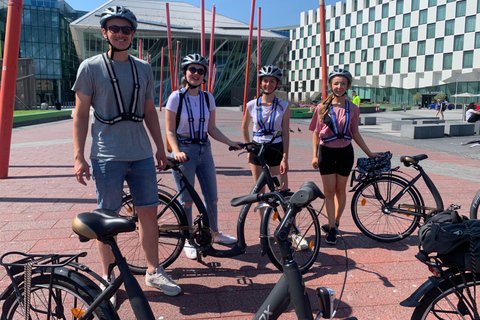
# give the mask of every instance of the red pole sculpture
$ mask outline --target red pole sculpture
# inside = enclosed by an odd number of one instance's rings
[[[179,83],[178,78],[178,71],[179,59],[180,45],[180,41],[177,41],[176,54],[175,72],[175,90],[176,90]]]
[[[213,71],[213,72],[211,80],[211,91],[213,92],[215,81],[217,69],[215,65],[214,64]]]
[[[201,47],[201,54],[204,58],[205,56],[205,8],[204,10],[205,6],[204,0],[201,0],[201,39],[200,43]],[[205,91],[205,83],[202,83],[202,91]]]
[[[258,18],[257,29],[257,74],[258,76],[261,66],[261,9],[262,8],[258,7],[258,15],[257,20]],[[260,94],[260,82],[257,76],[256,97],[258,98]]]
[[[251,57],[252,38],[253,32],[253,22],[254,18],[255,0],[252,0],[251,13],[250,19],[249,36],[248,42],[247,57],[246,67],[245,84],[244,92],[243,111],[243,116],[245,115],[247,99],[248,99],[249,76]]]
[[[8,178],[8,172],[13,120],[18,63],[23,5],[23,0],[9,0],[6,24],[5,45],[0,94],[0,179]]]
[[[208,73],[209,77],[208,86],[208,91],[213,94],[213,79],[214,75],[212,74],[213,70],[213,59],[214,43],[214,39],[215,19],[215,15],[216,9],[214,4],[212,8],[212,13],[211,30],[210,39],[209,60],[209,71]]]
[[[159,107],[159,111],[162,111],[162,107],[163,89],[163,76],[164,58],[164,47],[162,47],[161,52],[161,57],[160,76],[160,88]]]
[[[319,7],[320,15],[319,13],[320,22],[321,44],[321,53],[322,75],[322,95],[324,101],[327,97],[327,63],[326,42],[326,38],[325,15],[325,5],[324,0],[319,0]]]
[[[139,59],[144,60],[143,53],[143,43],[142,39],[139,39],[138,42],[138,51]]]
[[[172,93],[175,89],[175,82],[174,67],[173,55],[172,40],[170,23],[169,4],[170,3],[166,3],[166,9],[167,29],[168,46],[169,54],[169,61],[170,71],[171,89]]]

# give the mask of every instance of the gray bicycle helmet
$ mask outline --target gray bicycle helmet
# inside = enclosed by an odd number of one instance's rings
[[[135,32],[137,28],[137,19],[133,12],[126,8],[122,6],[114,6],[106,9],[102,12],[100,20],[100,24],[103,29],[105,28],[107,21],[111,19],[112,18],[121,18],[125,19],[129,21]]]
[[[270,76],[274,77],[278,80],[281,81],[283,76],[281,71],[278,67],[271,65],[267,65],[265,66],[264,66],[260,69],[258,74],[258,78],[260,78],[264,76]]]
[[[328,83],[330,83],[331,79],[336,76],[341,76],[346,77],[350,85],[352,82],[352,76],[350,72],[344,69],[334,69],[328,76]]]
[[[205,71],[207,71],[208,67],[208,63],[206,59],[202,56],[199,54],[195,53],[193,54],[189,54],[185,57],[183,58],[181,66],[184,73],[189,65],[192,64],[198,64],[204,67]]]

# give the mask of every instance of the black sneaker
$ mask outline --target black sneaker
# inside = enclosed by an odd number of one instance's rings
[[[337,241],[337,230],[334,228],[330,228],[327,235],[325,240],[327,244],[335,245]]]
[[[328,234],[328,233],[330,229],[330,227],[328,223],[323,225],[322,224],[321,228],[324,232]],[[339,226],[336,222],[335,224],[338,229]]]

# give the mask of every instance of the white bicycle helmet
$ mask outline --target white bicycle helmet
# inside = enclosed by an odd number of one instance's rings
[[[331,79],[336,76],[341,76],[346,77],[350,85],[352,82],[352,76],[350,72],[344,69],[334,69],[328,76],[328,83],[330,83]]]
[[[107,21],[111,19],[112,18],[121,18],[125,19],[129,21],[134,31],[136,31],[138,23],[137,24],[137,19],[133,12],[126,8],[122,6],[114,6],[106,9],[102,12],[100,20],[100,24],[103,29],[105,28]]]
[[[182,59],[182,63],[181,66],[184,73],[190,64],[198,64],[204,67],[206,72],[208,69],[208,63],[206,59],[202,56],[199,54],[195,53],[193,54],[189,54]]]
[[[274,77],[278,80],[281,81],[282,77],[283,76],[281,71],[278,67],[271,65],[268,65],[264,66],[260,69],[258,74],[258,78],[260,78],[264,76],[270,76]]]

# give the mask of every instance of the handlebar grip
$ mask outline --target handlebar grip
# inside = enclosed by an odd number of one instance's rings
[[[253,203],[259,201],[260,197],[259,198],[260,194],[252,194],[244,196],[243,196],[232,199],[230,203],[234,207],[246,204]]]
[[[232,146],[229,146],[229,149],[227,150],[232,151],[238,150],[238,149]],[[241,149],[245,148],[246,144],[240,144],[238,145],[242,148]]]
[[[325,199],[324,195],[315,183],[310,181],[306,181],[300,188],[300,189],[296,191],[290,199],[290,203],[296,207],[305,207],[317,198]]]

